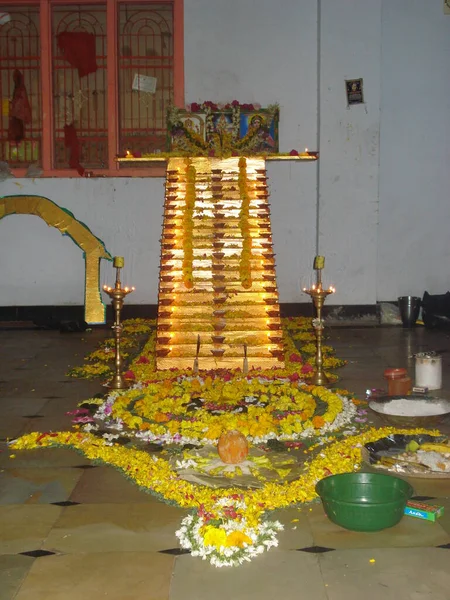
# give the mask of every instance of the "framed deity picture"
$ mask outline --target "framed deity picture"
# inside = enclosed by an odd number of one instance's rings
[[[211,134],[219,132],[233,134],[234,125],[233,124],[233,116],[231,111],[222,111],[220,112],[213,112],[211,115],[211,124],[212,126],[208,128],[209,130],[207,136],[207,138],[211,136]]]
[[[260,152],[269,153],[278,153],[279,149],[278,130],[278,113],[275,114],[262,109],[254,112],[241,112],[240,117],[240,136],[241,140],[251,136],[255,139],[253,148],[256,153]]]
[[[345,80],[347,99],[348,106],[364,103],[363,90],[363,79]]]
[[[278,134],[279,110],[277,105],[266,109],[254,109],[252,105],[245,105],[245,109],[238,104],[231,104],[221,107],[207,103],[195,106],[200,110],[188,112],[184,110],[173,111],[168,118],[168,129],[169,151],[195,155],[217,156],[271,154],[278,153],[279,149]]]
[[[186,139],[192,139],[197,144],[206,146],[206,115],[203,113],[193,113],[184,111],[180,111],[179,122],[179,127],[173,128],[169,133],[169,142],[168,144],[170,151],[185,150]]]

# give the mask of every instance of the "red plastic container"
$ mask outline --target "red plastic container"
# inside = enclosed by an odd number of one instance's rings
[[[412,382],[411,378],[407,374],[407,370],[404,368],[389,368],[384,371],[384,377],[388,382],[388,395],[405,395],[410,393],[412,388]]]

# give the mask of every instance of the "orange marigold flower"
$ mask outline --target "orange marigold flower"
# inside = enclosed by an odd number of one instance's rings
[[[155,422],[161,423],[163,422],[167,422],[171,419],[165,414],[160,412],[156,412],[153,418]]]
[[[312,419],[312,423],[315,429],[319,429],[323,427],[325,423],[325,422],[322,416],[314,416]]]

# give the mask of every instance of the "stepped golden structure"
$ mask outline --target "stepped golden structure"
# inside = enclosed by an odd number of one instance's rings
[[[157,369],[240,369],[283,367],[283,347],[268,198],[267,178],[264,158],[201,158],[169,158],[167,168],[163,228],[162,236],[157,331]]]

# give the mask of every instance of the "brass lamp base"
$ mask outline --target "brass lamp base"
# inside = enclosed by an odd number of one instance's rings
[[[314,385],[327,387],[326,386],[330,383],[328,379],[323,371],[319,372],[320,371],[316,371],[316,372],[313,378],[312,377],[312,382]]]
[[[128,384],[124,378],[121,373],[116,373],[113,378],[107,385],[108,388],[114,390],[121,390],[129,388]]]

